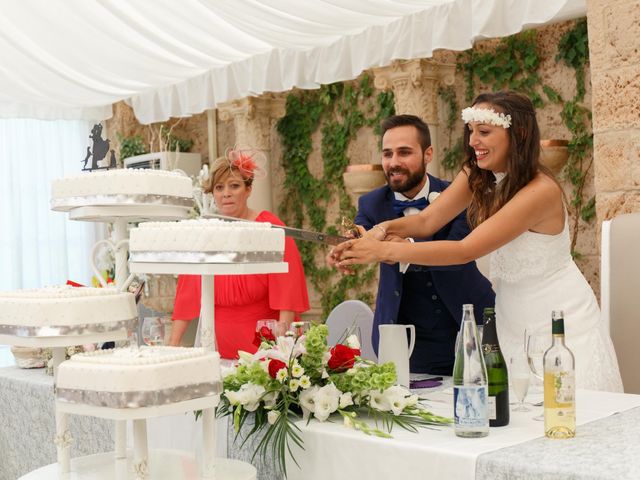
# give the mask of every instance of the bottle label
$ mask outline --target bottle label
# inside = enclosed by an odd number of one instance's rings
[[[487,406],[487,385],[483,386],[454,386],[454,417],[456,425],[466,427],[486,427],[488,423]]]
[[[496,410],[496,397],[494,396],[488,396],[487,400],[487,404],[488,418],[491,420],[496,420],[497,415]]]
[[[501,351],[499,345],[485,344],[483,344],[482,347],[483,353],[486,355],[492,353],[496,353]]]
[[[555,375],[555,394],[557,403],[567,403],[574,402],[575,386],[575,378],[573,372],[560,372]]]
[[[574,372],[570,371],[547,371],[544,375],[545,407],[552,408],[567,408],[573,405],[575,401],[575,379]]]

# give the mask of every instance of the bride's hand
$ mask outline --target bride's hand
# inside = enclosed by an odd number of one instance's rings
[[[348,268],[353,265],[383,262],[386,260],[384,253],[386,250],[386,243],[368,238],[364,237],[356,240],[350,240],[336,247],[336,249],[340,248],[339,253],[340,260],[338,264],[339,268]]]

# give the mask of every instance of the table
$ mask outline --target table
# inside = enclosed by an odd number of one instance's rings
[[[55,436],[55,425],[53,383],[53,377],[46,374],[43,369],[20,369],[15,366],[0,368],[0,480],[14,480],[36,468],[56,461],[56,450],[53,440]],[[75,440],[71,452],[74,457],[109,451],[113,450],[115,432],[112,422],[96,418],[75,416],[70,423],[70,431]]]
[[[304,452],[296,448],[294,455],[301,469],[291,461],[287,462],[288,480],[317,480],[331,478],[365,478],[369,480],[396,478],[415,478],[418,471],[421,479],[473,480],[532,479],[610,480],[637,479],[640,474],[640,396],[577,390],[577,437],[572,440],[551,440],[543,437],[543,423],[531,419],[541,412],[543,407],[532,407],[531,413],[512,412],[510,426],[491,429],[489,437],[477,439],[456,438],[451,427],[439,427],[435,430],[421,430],[417,434],[394,428],[393,439],[374,438],[344,427],[339,419],[329,422],[299,422],[305,448]],[[423,392],[433,413],[451,416],[452,404],[450,388],[439,392]],[[260,438],[251,438],[243,448],[229,444],[229,457],[247,460],[252,454]],[[259,480],[276,480],[281,478],[273,465],[261,465],[253,462],[258,468]],[[543,398],[539,393],[528,398],[533,403]]]
[[[43,369],[22,369],[13,366],[0,369],[0,480],[14,480],[27,473],[56,461],[56,450],[53,441],[55,434],[55,424],[53,384],[53,377],[45,373]],[[196,421],[193,414],[187,413],[149,419],[147,427],[149,447],[154,450],[163,449],[186,451],[200,458],[202,454],[202,419]],[[77,457],[113,451],[115,442],[114,421],[92,417],[72,415],[70,419],[70,430],[74,440],[71,451],[72,460]],[[216,457],[227,456],[227,418],[217,421]],[[130,423],[127,436],[128,448],[132,447],[133,430]],[[2,360],[8,362],[13,360],[9,351],[3,348],[1,352],[7,351]]]

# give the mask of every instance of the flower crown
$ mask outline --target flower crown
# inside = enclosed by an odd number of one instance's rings
[[[229,162],[231,168],[239,171],[243,179],[248,179],[261,178],[267,175],[263,167],[266,162],[266,157],[262,152],[253,148],[241,147],[235,146],[232,148],[228,148],[225,152],[225,156]]]
[[[473,121],[489,124],[507,129],[511,126],[511,115],[497,112],[492,109],[469,107],[462,110],[462,118],[466,125],[467,124]]]

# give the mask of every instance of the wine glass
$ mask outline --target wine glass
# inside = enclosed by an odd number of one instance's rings
[[[311,326],[311,322],[307,321],[295,321],[291,323],[291,328],[290,328],[294,333],[295,337],[299,337],[306,334],[310,328]]]
[[[543,381],[543,360],[544,354],[550,345],[550,336],[548,332],[540,331],[525,331],[526,345],[526,351],[530,369],[534,376],[542,383]],[[544,415],[540,414],[532,419],[539,421],[544,420]]]
[[[530,380],[530,369],[528,364],[528,360],[523,350],[522,352],[517,353],[509,359],[510,369],[510,377],[513,390],[520,404],[512,411],[525,412],[530,411],[530,409],[523,404],[528,391]]]
[[[142,337],[143,341],[146,345],[153,346],[163,345],[164,341],[164,325],[161,317],[145,317],[143,321],[142,330]]]
[[[272,335],[276,338],[280,335],[279,329],[280,325],[278,321],[274,319],[264,319],[256,321],[256,332],[260,334],[264,339],[264,335],[262,333],[266,327]]]

